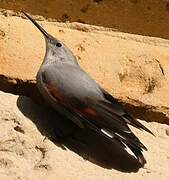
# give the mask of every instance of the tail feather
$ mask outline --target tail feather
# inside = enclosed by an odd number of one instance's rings
[[[129,140],[128,138],[127,140],[124,138],[120,136],[116,133],[114,134],[111,132],[107,130],[104,130],[103,134],[104,133],[106,135],[108,135],[108,137],[112,137],[113,138],[117,141],[124,147],[126,148],[126,147],[130,148],[130,149],[136,157],[141,165],[144,166],[145,163],[146,165],[146,161],[142,153],[143,150],[142,149],[148,150],[147,149],[142,143],[139,143],[139,145],[134,141],[131,139]],[[135,136],[133,133],[133,137]]]
[[[127,120],[128,123],[137,128],[144,130],[149,133],[153,135],[154,137],[154,135],[151,131],[138,121],[132,117],[132,116],[127,113],[125,113],[122,117],[126,120]]]
[[[122,134],[120,136],[118,133],[114,133],[118,136],[123,137],[121,140],[122,141],[126,143],[126,144],[130,144],[135,147],[135,148],[140,149],[140,148],[146,150],[147,152],[147,149],[140,141],[132,132],[129,134],[120,133]]]
[[[107,108],[100,107],[95,105],[95,107],[93,107],[97,112],[101,114],[102,120],[95,120],[95,122],[99,121],[98,122],[102,128],[103,127],[106,131],[107,132],[109,132],[114,135],[115,134],[120,137],[121,137],[121,141],[134,145],[137,147],[142,148],[146,150],[148,149],[141,143],[139,139],[135,136],[127,125],[127,123],[122,117],[115,114],[110,111],[112,110],[107,110]]]
[[[140,150],[134,147],[129,144],[127,144],[127,145],[135,155],[137,158],[140,164],[143,166],[146,164],[146,160],[143,155],[142,152],[141,148]]]
[[[142,124],[139,122],[125,111],[124,109],[116,99],[107,92],[104,89],[100,88],[101,89],[105,99],[105,101],[103,101],[105,106],[108,106],[106,107],[112,109],[112,111],[116,114],[120,116],[129,124],[130,124],[135,127],[146,131],[151,134],[154,135],[151,131]]]

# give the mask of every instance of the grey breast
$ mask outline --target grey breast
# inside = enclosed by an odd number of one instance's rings
[[[62,91],[62,93],[66,96],[75,96],[81,98],[100,98],[98,99],[102,98],[102,93],[97,83],[85,72],[80,68],[78,68],[75,66],[63,64],[58,66],[57,64],[53,64],[45,67],[43,73],[47,79],[47,81]]]

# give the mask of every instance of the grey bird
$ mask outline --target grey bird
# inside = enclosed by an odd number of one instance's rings
[[[40,92],[46,101],[58,112],[65,117],[69,119],[82,129],[89,128],[112,141],[112,139],[117,141],[124,148],[129,147],[143,167],[146,162],[142,152],[147,149],[134,134],[130,129],[128,125],[131,125],[139,129],[144,130],[152,134],[152,132],[133,117],[127,112],[119,102],[101,87],[79,66],[77,61],[74,55],[64,43],[49,34],[34,20],[27,14],[23,12],[25,15],[41,32],[44,35],[46,43],[46,53],[43,61],[37,74],[37,85]]]

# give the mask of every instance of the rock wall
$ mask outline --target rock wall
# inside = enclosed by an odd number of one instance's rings
[[[16,12],[24,10],[32,14],[41,15],[47,18],[54,19],[58,21],[64,22],[68,21],[73,22],[79,22],[113,28],[124,32],[139,34],[150,36],[169,38],[169,4],[168,0],[106,0],[77,0],[79,1],[71,0],[53,0],[46,2],[46,0],[32,0],[16,1],[4,0],[0,2],[0,8],[10,9]]]
[[[48,5],[45,1],[26,1],[0,1],[0,7],[5,8],[0,10],[0,108],[0,126],[1,130],[0,135],[0,179],[88,179],[99,179],[103,180],[116,179],[126,179],[133,180],[137,178],[142,179],[164,179],[168,178],[169,156],[169,130],[168,126],[169,122],[169,97],[168,93],[169,87],[169,55],[168,51],[169,47],[169,41],[158,37],[168,37],[167,25],[168,17],[167,1],[136,1],[49,1]],[[31,23],[19,11],[23,9],[35,15],[34,18],[38,20],[47,31],[64,42],[72,51],[77,58],[80,65],[101,85],[112,94],[137,118],[142,119],[142,123],[152,130],[155,135],[155,137],[134,129],[133,130],[149,150],[144,154],[148,162],[145,167],[140,169],[140,166],[134,157],[126,152],[121,150],[117,145],[106,141],[94,133],[89,131],[83,131],[76,129],[71,122],[66,122],[54,112],[46,107],[43,107],[40,96],[36,88],[36,83],[35,79],[37,71],[43,59],[45,51],[45,43],[43,37]],[[56,130],[65,129],[66,133],[70,131],[75,132],[73,136],[61,142],[58,139],[54,139]],[[149,35],[154,37],[142,36],[137,34]],[[76,22],[81,22],[90,23],[87,25]],[[111,29],[116,27],[116,32]],[[124,33],[129,32],[135,34]]]

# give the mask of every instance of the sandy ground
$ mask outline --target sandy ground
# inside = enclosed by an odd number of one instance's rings
[[[144,132],[137,131],[137,134],[149,150],[145,154],[146,158],[148,162],[144,168],[139,169],[139,166],[134,158],[129,156],[123,152],[121,152],[113,145],[100,139],[96,135],[87,133],[82,136],[81,132],[76,132],[75,140],[69,139],[62,144],[70,148],[65,150],[60,147],[59,144],[55,144],[50,140],[48,135],[44,136],[49,131],[52,122],[58,123],[62,121],[51,112],[33,103],[31,99],[24,97],[8,94],[0,92],[0,114],[0,126],[1,130],[0,137],[0,179],[4,180],[9,179],[31,179],[47,179],[51,180],[56,179],[80,179],[91,180],[96,179],[100,180],[119,179],[121,180],[126,179],[132,180],[137,179],[157,180],[159,179],[164,180],[168,179],[169,155],[169,144],[168,146],[169,137],[167,133],[169,130],[168,126],[156,123],[147,123],[142,120],[143,124],[150,128],[155,133],[155,137],[152,136]],[[83,140],[81,144],[77,143],[77,137],[79,134]],[[49,128],[47,131],[47,124]],[[93,141],[95,137],[96,142]],[[96,145],[92,145],[93,142]]]
[[[111,29],[90,25],[85,25],[78,23],[61,23],[44,21],[40,22],[47,31],[67,44],[76,56],[80,64],[94,79],[123,103],[125,107],[134,114],[136,118],[142,118],[141,122],[151,129],[155,135],[154,137],[146,133],[133,129],[148,149],[145,155],[147,162],[145,167],[141,169],[135,158],[119,147],[115,142],[111,143],[91,131],[83,131],[78,129],[70,122],[66,121],[52,110],[36,104],[30,99],[21,95],[29,96],[38,102],[39,98],[35,83],[35,79],[36,73],[43,59],[45,51],[45,46],[43,37],[31,23],[18,13],[18,17],[14,16],[14,12],[2,10],[0,17],[0,90],[18,95],[7,94],[0,91],[0,126],[2,130],[0,134],[0,179],[70,179],[98,179],[102,180],[117,179],[127,179],[131,180],[140,179],[168,179],[169,165],[169,97],[168,93],[169,85],[169,65],[168,61],[169,57],[169,41],[165,39],[141,36],[112,31]],[[73,135],[61,142],[56,138],[56,132],[63,129],[66,135],[75,131]],[[43,21],[45,18],[37,16],[35,18]],[[9,7],[12,2],[8,2]]]

